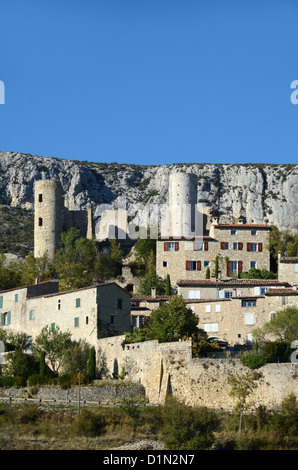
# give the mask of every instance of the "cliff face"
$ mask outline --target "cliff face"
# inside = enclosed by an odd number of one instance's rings
[[[125,195],[127,203],[132,205],[140,202],[144,203],[161,204],[167,202],[169,174],[173,171],[186,171],[194,173],[198,176],[198,202],[212,207],[214,212],[221,216],[221,221],[244,215],[248,222],[273,224],[282,229],[290,228],[298,232],[298,165],[240,164],[179,164],[155,166],[142,166],[127,164],[81,162],[48,157],[43,157],[12,153],[0,153],[0,204],[29,209],[33,209],[33,184],[35,179],[52,178],[59,178],[63,186],[71,210],[85,209],[90,205],[93,209],[95,219],[98,219],[103,204],[117,207],[117,197]]]

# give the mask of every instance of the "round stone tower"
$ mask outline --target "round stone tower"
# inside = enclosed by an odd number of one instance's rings
[[[40,257],[47,253],[51,259],[53,258],[59,245],[64,222],[64,203],[62,186],[59,181],[49,180],[36,180],[34,187],[34,257]]]
[[[177,237],[186,236],[190,236],[194,234],[196,226],[196,216],[197,194],[197,177],[195,174],[182,172],[172,173],[169,180],[169,197],[168,201],[169,205],[169,235]]]

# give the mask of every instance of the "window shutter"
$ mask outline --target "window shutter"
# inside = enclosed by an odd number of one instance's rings
[[[186,262],[186,269],[188,272],[190,268],[190,264],[188,260]]]
[[[244,243],[240,242],[238,244],[238,250],[242,250],[243,248],[243,244]]]
[[[175,242],[175,251],[178,251],[179,249],[179,243],[177,242]]]
[[[247,243],[247,251],[250,252],[251,250],[251,243]]]
[[[231,276],[230,275],[231,270],[230,261],[227,261],[227,276]]]
[[[242,272],[242,261],[238,261],[238,274],[239,276]]]
[[[261,252],[262,252],[262,243],[258,243],[258,251]]]
[[[208,251],[208,241],[205,241],[204,244],[204,251]]]
[[[8,311],[7,314],[7,323],[8,325],[11,324],[11,311]]]
[[[2,313],[1,312],[0,325],[3,326],[4,322],[4,314]]]
[[[164,251],[168,251],[168,246],[167,242],[164,242]]]
[[[201,261],[197,261],[196,264],[197,262],[197,268],[196,268],[199,272],[201,269]]]
[[[4,307],[3,306],[3,296],[0,296],[0,308]]]
[[[220,244],[220,248],[223,249],[225,249],[225,242],[221,242]]]

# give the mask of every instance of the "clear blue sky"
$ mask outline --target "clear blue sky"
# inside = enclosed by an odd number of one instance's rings
[[[5,85],[5,104],[0,106],[1,137],[0,150],[79,160],[159,165],[177,162],[244,163],[249,162],[298,163],[298,106],[291,103],[291,82],[298,79],[298,0],[35,0],[2,0],[0,6],[1,30],[0,55],[0,79]]]

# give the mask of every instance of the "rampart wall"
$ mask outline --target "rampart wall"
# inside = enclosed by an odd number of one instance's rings
[[[149,402],[153,404],[163,404],[168,393],[189,405],[228,409],[232,409],[235,405],[235,401],[230,395],[231,388],[227,380],[229,376],[242,375],[250,371],[247,367],[243,366],[239,359],[234,358],[224,359],[197,359],[192,357],[190,341],[160,344],[156,341],[150,341],[132,344],[125,344],[123,336],[100,339],[98,344],[107,366],[108,371],[111,375],[116,369],[120,371],[125,367],[129,379],[144,386]],[[261,378],[257,381],[258,386],[251,395],[250,399],[255,406],[263,405],[270,409],[275,409],[290,392],[294,392],[298,399],[298,363],[278,363],[269,364],[257,370],[261,373]]]

